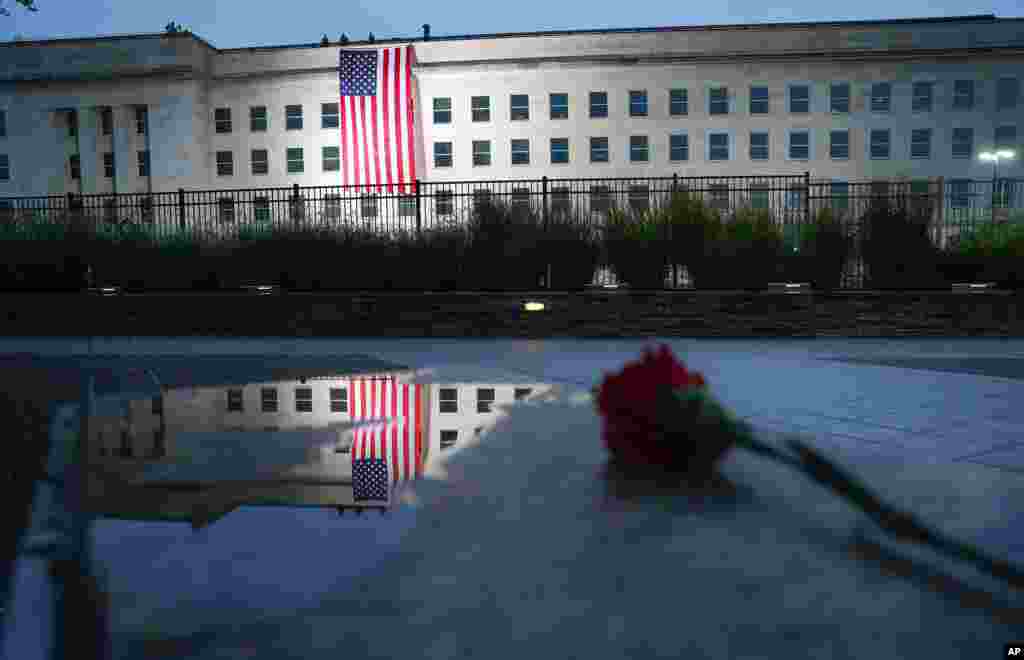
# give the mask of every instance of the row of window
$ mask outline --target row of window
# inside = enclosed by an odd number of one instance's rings
[[[250,106],[249,111],[249,127],[251,132],[267,132],[270,123],[268,110],[266,106]],[[339,103],[321,103],[321,128],[339,128],[340,124]],[[303,113],[303,105],[286,105],[284,109],[286,130],[302,130],[304,126]],[[216,108],[214,112],[215,131],[219,134],[228,134],[233,132],[232,108]]]
[[[790,114],[809,114],[812,110],[813,87],[808,83],[787,84],[786,109]],[[876,82],[870,86],[868,107],[871,113],[884,114],[893,112],[893,82]],[[710,115],[727,115],[735,111],[735,100],[728,87],[710,87],[706,96],[706,112]],[[957,110],[973,110],[979,105],[975,80],[955,80],[953,87],[952,109]],[[1005,77],[997,81],[996,110],[1008,110],[1018,107],[1021,85],[1017,78]],[[914,82],[912,86],[911,111],[915,113],[931,112],[934,108],[935,82]],[[851,83],[830,83],[827,108],[830,113],[846,114],[851,112]],[[668,116],[685,116],[690,114],[690,94],[687,88],[668,89],[666,94]],[[764,115],[772,112],[768,86],[751,85],[749,89],[749,115]],[[648,90],[630,90],[625,108],[629,117],[648,117],[651,113]],[[528,94],[509,94],[509,116],[512,121],[530,120],[530,100]],[[560,120],[569,119],[569,93],[549,93],[549,119]],[[589,92],[589,118],[609,118],[609,95],[607,91]],[[491,122],[491,96],[471,96],[470,115],[473,122]],[[433,102],[433,124],[451,124],[453,119],[452,97],[434,97]]]
[[[340,170],[340,146],[323,146],[321,150],[321,167],[323,172],[336,172]],[[267,175],[269,171],[269,149],[251,149],[250,154],[250,166],[252,175]],[[291,174],[300,174],[304,172],[304,149],[300,147],[290,147],[286,149],[286,173]],[[228,150],[215,152],[216,171],[218,176],[233,176],[235,172],[233,151]]]
[[[144,178],[150,176],[150,154],[149,150],[141,150],[136,152],[136,160],[138,176]],[[111,179],[115,177],[116,171],[115,155],[111,152],[106,152],[102,154],[104,178]],[[70,178],[78,181],[81,177],[81,159],[79,154],[70,155],[68,165]]]
[[[439,413],[458,413],[457,388],[439,388]],[[260,389],[260,412],[279,413],[278,391],[276,387],[265,387]],[[348,393],[346,388],[329,388],[329,412],[338,413],[348,412]],[[295,387],[295,412],[312,412],[313,408],[312,387]],[[477,388],[477,413],[491,413],[495,397],[495,388]],[[228,388],[227,393],[227,412],[244,412],[243,392],[242,388]],[[530,396],[532,388],[514,388],[515,401]],[[154,399],[154,414],[158,414],[156,399]]]
[[[786,153],[789,160],[809,160],[814,158],[810,129],[792,129],[787,131]],[[726,161],[732,159],[731,133],[727,131],[709,131],[704,159],[711,161]],[[875,160],[883,160],[892,158],[892,129],[870,129],[868,133],[868,158]],[[955,158],[972,158],[976,136],[973,128],[953,128],[950,134],[951,156]],[[934,129],[912,129],[910,137],[910,158],[915,159],[930,159],[933,155]],[[829,158],[837,160],[850,159],[850,130],[829,130]],[[749,159],[755,161],[769,160],[770,151],[770,132],[753,130],[749,134]],[[690,160],[690,147],[689,136],[683,132],[668,135],[668,161],[680,162]],[[648,135],[629,136],[629,162],[647,163],[651,161],[651,147]],[[589,162],[594,163],[609,163],[611,157],[608,137],[590,137],[589,142]],[[570,160],[569,138],[549,138],[549,158],[551,164],[568,164]],[[492,140],[473,140],[471,157],[473,166],[487,166],[492,164]],[[435,168],[452,168],[454,159],[452,141],[434,142],[433,152]],[[530,139],[510,139],[511,165],[530,165]],[[996,127],[995,142],[998,148],[1013,148],[1017,143],[1017,129],[1013,124]]]
[[[146,135],[148,131],[148,109],[144,106],[137,106],[135,110],[135,130],[137,135]],[[112,135],[114,122],[112,107],[100,108],[100,131],[102,135]],[[77,110],[60,111],[64,114],[68,137],[77,137],[79,126]],[[6,122],[3,111],[0,111],[0,125],[4,125],[4,131]]]

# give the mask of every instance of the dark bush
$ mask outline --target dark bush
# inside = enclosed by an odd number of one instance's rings
[[[781,230],[768,210],[740,209],[716,230],[714,224],[710,224],[703,257],[698,258],[691,268],[695,286],[704,289],[765,289],[776,277],[779,260],[783,253],[783,243]]]
[[[939,249],[932,243],[928,233],[929,218],[924,214],[914,214],[903,205],[882,201],[875,201],[861,219],[861,248],[866,269],[865,286],[871,289],[923,289],[946,288],[947,284],[938,272]]]

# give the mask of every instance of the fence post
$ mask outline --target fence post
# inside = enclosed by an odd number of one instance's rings
[[[942,244],[944,248],[948,242],[950,230],[947,224],[945,210],[945,181],[943,176],[939,176],[937,182],[936,204],[937,210],[936,212],[938,225],[943,235]]]
[[[178,205],[179,227],[182,231],[186,228],[185,209],[185,192],[183,188],[178,188]]]
[[[417,178],[414,183],[415,187],[416,213],[416,226],[417,236],[421,235],[422,217],[422,212],[421,181]]]
[[[810,203],[810,174],[808,170],[804,175],[804,182],[805,186],[804,193],[805,198],[804,213],[804,223],[809,225],[811,216]]]
[[[548,230],[548,178],[546,175],[542,177],[542,213],[545,236],[547,236]],[[545,280],[546,289],[551,289],[551,272],[552,266],[549,259],[547,266],[547,270]]]
[[[299,208],[300,208],[299,201],[299,186],[296,182],[292,187],[292,195],[291,204],[293,209],[293,225],[301,225],[303,220],[304,213],[300,213]]]

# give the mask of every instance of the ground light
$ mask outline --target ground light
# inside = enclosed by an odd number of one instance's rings
[[[524,311],[544,311],[545,307],[544,303],[533,301],[528,301],[524,303]]]

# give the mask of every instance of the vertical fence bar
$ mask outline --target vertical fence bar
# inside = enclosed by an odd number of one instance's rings
[[[415,182],[416,221],[416,228],[417,236],[421,235],[422,225],[422,187],[420,179],[416,179]]]
[[[547,236],[549,228],[548,219],[548,190],[549,180],[546,175],[542,177],[542,213],[545,236]],[[551,275],[552,265],[549,258],[547,265],[545,281],[545,285],[547,289],[551,289]]]
[[[178,222],[180,230],[184,230],[186,226],[185,215],[185,192],[183,188],[178,188]]]
[[[804,174],[804,223],[805,225],[810,223],[811,214],[810,205],[810,174],[808,170]]]

